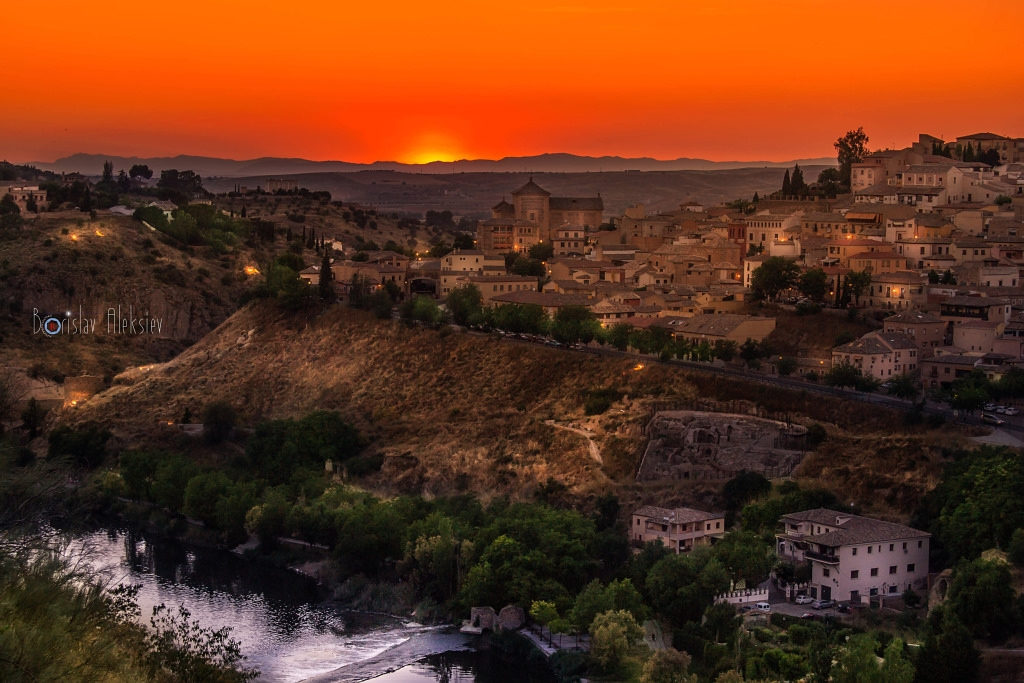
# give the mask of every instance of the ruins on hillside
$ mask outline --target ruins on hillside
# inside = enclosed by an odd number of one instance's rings
[[[695,411],[667,411],[655,413],[646,429],[649,441],[638,471],[637,480],[646,481],[663,479],[686,480],[713,480],[728,479],[745,470],[759,473],[769,478],[788,476],[799,463],[807,446],[807,428],[800,425],[736,414]]]

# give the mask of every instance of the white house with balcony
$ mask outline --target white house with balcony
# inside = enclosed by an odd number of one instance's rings
[[[781,559],[797,563],[807,562],[811,565],[810,597],[826,600],[848,601],[852,604],[862,604],[881,596],[898,596],[908,589],[922,591],[927,588],[930,534],[902,524],[884,521],[824,508],[819,508],[782,516],[777,534],[777,554]]]

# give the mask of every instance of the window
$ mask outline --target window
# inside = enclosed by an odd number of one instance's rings
[[[923,544],[923,542],[919,540],[918,543],[918,547],[919,549],[922,548]]]
[[[823,566],[822,571],[822,576],[826,578],[830,576],[830,572],[829,568],[824,568]]]
[[[907,549],[907,543],[903,541],[902,546],[903,550],[906,551]],[[948,367],[947,369],[947,375],[948,373]]]
[[[857,555],[857,548],[855,547],[853,548],[852,549],[852,555]]]
[[[889,574],[894,576],[897,572],[897,567],[898,566],[894,565],[889,567]]]
[[[878,568],[871,568],[870,572],[870,576],[874,577],[878,576]]]
[[[867,549],[868,554],[871,554],[873,550],[873,548],[872,546],[868,546]]]
[[[855,579],[859,578],[859,570],[852,570],[850,576],[851,579]]]
[[[907,565],[907,571],[910,572],[914,572],[915,570],[915,564],[912,563]]]

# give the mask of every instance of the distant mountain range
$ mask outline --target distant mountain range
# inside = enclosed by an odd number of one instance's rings
[[[49,162],[34,162],[33,165],[41,169],[64,173],[77,172],[87,175],[101,175],[104,161],[112,161],[116,170],[127,169],[136,164],[146,164],[157,173],[164,169],[191,170],[204,177],[246,177],[367,171],[396,171],[435,174],[481,172],[517,172],[562,173],[641,171],[722,170],[745,168],[773,168],[790,167],[796,163],[806,166],[836,165],[835,158],[800,159],[780,162],[762,161],[714,161],[686,158],[662,160],[647,157],[629,158],[614,156],[591,157],[564,153],[553,153],[520,157],[507,157],[497,160],[478,159],[447,162],[437,161],[424,164],[410,164],[391,161],[379,161],[367,164],[338,161],[315,161],[298,158],[265,157],[247,160],[236,160],[202,156],[182,155],[171,157],[128,157],[98,154],[78,153]]]

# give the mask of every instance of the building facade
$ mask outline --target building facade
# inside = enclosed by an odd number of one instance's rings
[[[782,516],[776,536],[778,557],[796,563],[808,562],[811,566],[810,597],[826,600],[848,601],[852,604],[863,604],[878,596],[897,597],[907,590],[921,591],[927,588],[930,534],[904,525],[823,508],[819,508]]]

